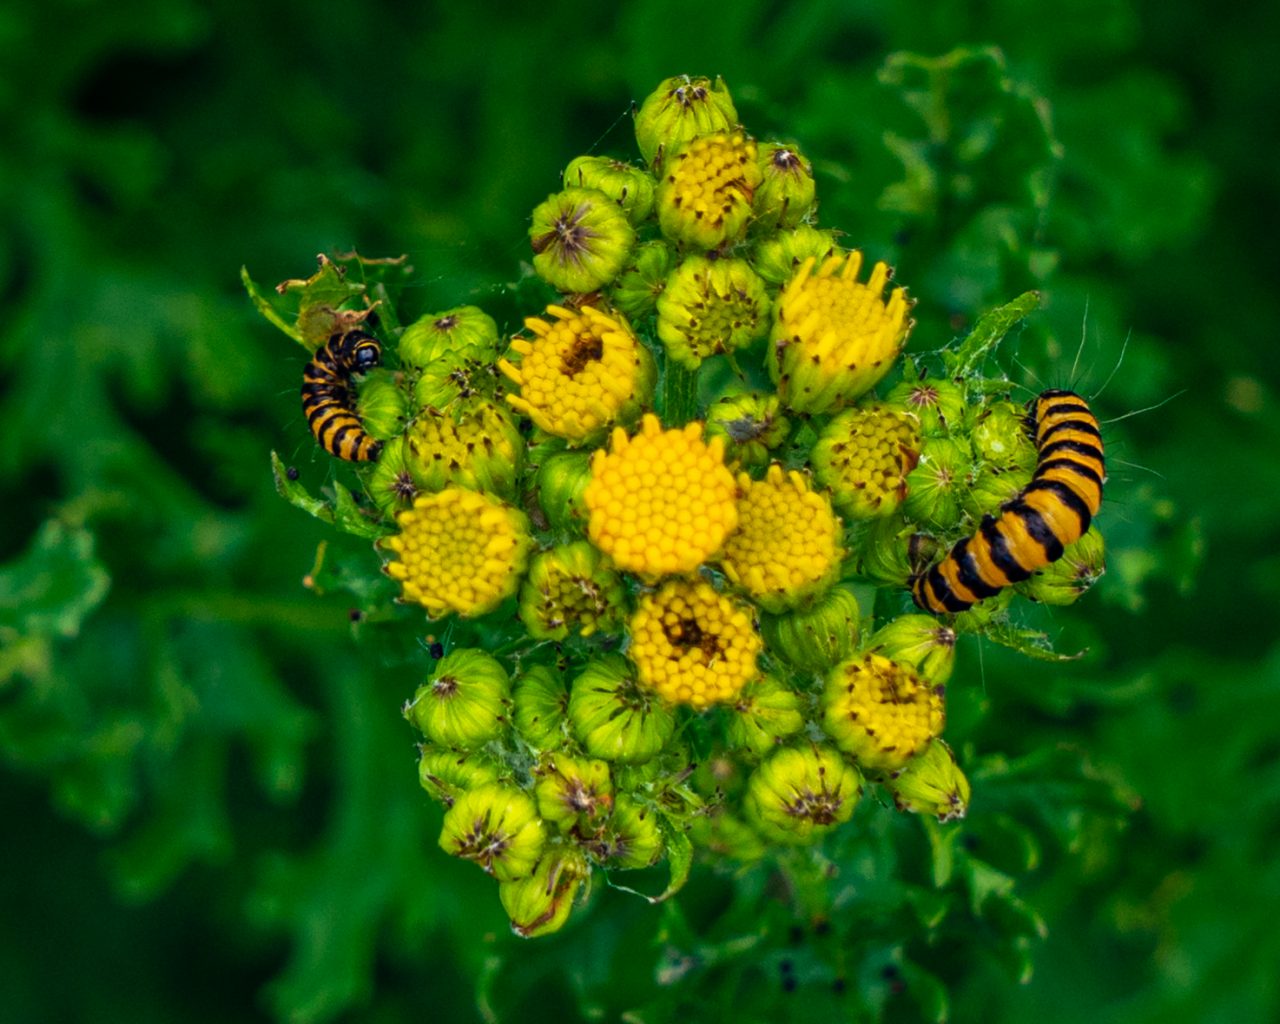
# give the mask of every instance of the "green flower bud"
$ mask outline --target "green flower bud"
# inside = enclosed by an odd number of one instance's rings
[[[659,226],[663,235],[674,242],[710,250],[741,238],[751,220],[753,194],[761,180],[755,141],[740,131],[699,135],[668,155],[656,193],[656,207]]]
[[[864,407],[848,409],[835,417],[824,427],[810,455],[810,460],[817,482],[831,490],[833,502],[842,514],[851,519],[868,519],[892,514],[908,494],[908,475],[916,468],[922,445],[917,424],[911,416],[883,405],[874,404]]]
[[[723,81],[718,76],[714,82],[704,77],[676,76],[664,80],[644,101],[635,116],[635,128],[638,147],[645,162],[653,166],[661,166],[664,153],[676,150],[694,136],[733,128],[738,122],[738,116],[731,97]]]
[[[388,516],[392,516],[411,507],[420,490],[406,456],[407,449],[404,437],[394,437],[383,445],[376,465],[365,481],[366,489],[379,509]]]
[[[943,436],[962,426],[966,408],[964,387],[951,381],[934,379],[911,381],[904,380],[891,389],[886,397],[887,403],[903,407],[917,418],[922,433],[927,436]]]
[[[765,838],[781,843],[802,844],[814,842],[851,817],[862,791],[860,774],[834,750],[823,745],[779,749],[757,767],[749,779],[744,805],[748,818]]]
[[[476,649],[456,649],[438,662],[429,681],[418,688],[412,701],[405,706],[404,713],[432,742],[445,746],[468,749],[480,746],[500,736],[505,728],[510,687],[506,671],[498,661],[484,652]]]
[[[472,861],[501,882],[516,880],[530,875],[541,857],[546,841],[545,826],[539,817],[533,799],[520,789],[502,783],[481,786],[462,794],[445,814],[439,844],[446,853]]]
[[[499,335],[495,320],[476,306],[461,306],[438,313],[427,314],[405,328],[398,343],[398,355],[403,365],[419,369],[431,369],[442,375],[468,361],[490,364],[496,359]]]
[[[467,360],[454,366],[438,361],[423,371],[415,383],[413,391],[413,409],[416,415],[450,411],[459,400],[478,396],[484,398],[502,397],[498,370],[494,364]]]
[[[588,155],[579,157],[570,162],[564,173],[563,184],[566,189],[575,187],[599,190],[621,207],[633,225],[638,225],[649,217],[653,208],[655,183],[653,177],[645,171],[630,164],[605,157]]]
[[[761,630],[768,650],[803,672],[821,673],[850,655],[857,647],[861,614],[856,597],[850,589],[839,585],[832,588],[810,608],[781,615],[761,615]]]
[[[557,752],[543,755],[534,771],[535,778],[534,791],[539,813],[545,821],[566,832],[577,829],[585,833],[592,833],[598,830],[614,807],[613,787],[607,762],[580,758]]]
[[[708,440],[717,436],[724,440],[726,464],[737,462],[744,468],[761,468],[771,460],[773,451],[784,443],[790,430],[790,422],[782,414],[781,404],[775,394],[758,391],[741,391],[721,398],[711,405],[706,416],[705,435]]]
[[[583,495],[591,479],[590,452],[578,451],[558,453],[545,458],[536,476],[539,503],[551,527],[562,533],[581,535],[589,516]]]
[[[772,234],[758,242],[751,262],[757,274],[771,287],[780,287],[791,279],[804,261],[812,257],[817,265],[821,265],[827,257],[842,251],[836,242],[834,232],[819,229],[807,224],[800,224],[792,230]]]
[[[746,685],[730,707],[730,715],[727,726],[727,739],[731,747],[747,750],[756,755],[762,755],[773,749],[786,738],[798,732],[804,727],[805,721],[799,696],[776,678],[766,675]]]
[[[866,769],[892,770],[901,766],[941,733],[944,724],[943,687],[928,682],[912,669],[877,654],[867,654],[842,662],[829,672],[823,696],[823,728],[840,749],[850,754]]]
[[[606,565],[598,549],[587,541],[583,540],[544,551],[534,558],[520,591],[519,614],[532,638],[562,640],[574,632],[586,637],[601,629],[607,631],[618,628],[623,616],[625,597],[620,577]]]
[[[768,848],[758,833],[740,818],[722,809],[693,819],[689,833],[691,839],[697,847],[714,855],[746,863],[758,861],[766,855]]]
[[[762,336],[768,328],[771,305],[763,283],[744,260],[732,259],[710,260],[703,256],[691,256],[683,261],[672,274],[656,305],[658,317],[657,332],[670,358],[689,369],[696,369],[706,357],[743,348]]]
[[[509,500],[513,500],[525,449],[525,443],[507,410],[496,402],[478,397],[460,401],[446,413],[429,411],[420,414],[407,436],[407,460],[410,471],[421,490],[434,493],[452,485],[490,493]]]
[[[975,473],[972,457],[967,445],[956,439],[942,438],[926,438],[922,446],[918,465],[906,475],[907,496],[903,504],[903,512],[910,519],[944,532],[954,530],[960,523],[963,512],[961,499],[972,483]]]
[[[897,809],[905,812],[932,815],[943,823],[965,817],[970,796],[970,783],[958,766],[952,749],[938,737],[923,752],[889,775],[885,782],[886,787],[892,795]]]
[[[872,522],[862,534],[854,551],[854,562],[857,574],[879,584],[896,588],[905,587],[912,576],[922,571],[943,554],[936,540],[926,534],[920,533],[915,525],[905,521],[901,515],[892,515]]]
[[[648,796],[652,801],[661,802],[665,791],[674,786],[683,785],[693,770],[690,752],[685,745],[673,739],[653,758],[642,763],[614,763],[612,772],[617,792]]]
[[[562,746],[567,738],[568,690],[560,673],[546,665],[531,665],[516,679],[513,694],[515,728],[528,744],[536,750],[556,749]]]
[[[672,737],[675,726],[674,715],[655,695],[639,687],[628,662],[620,656],[610,655],[591,661],[573,682],[569,705],[569,716],[574,734],[590,756],[618,762],[644,762],[658,754]]]
[[[971,485],[961,496],[961,502],[964,512],[975,520],[980,520],[984,515],[995,514],[1005,504],[1015,498],[1030,481],[1031,474],[1011,469],[1002,469],[985,464],[978,472]]]
[[[660,240],[652,240],[636,247],[628,264],[614,282],[608,294],[613,305],[634,322],[654,312],[658,299],[666,288],[668,278],[675,263],[674,253],[668,244]]]
[[[401,433],[404,429],[409,410],[405,395],[400,386],[400,375],[383,367],[368,372],[357,388],[356,412],[366,432],[379,440],[386,441]]]
[[[523,938],[533,938],[554,933],[566,923],[577,897],[590,873],[589,865],[580,853],[571,849],[562,849],[546,855],[528,877],[499,884],[499,895],[502,905],[510,920],[513,933]]]
[[[621,869],[635,869],[647,867],[657,862],[665,847],[657,811],[624,794],[619,794],[616,806],[604,829],[583,844],[592,857],[604,865]]]
[[[1019,586],[1018,590],[1033,600],[1052,605],[1068,605],[1074,602],[1105,573],[1105,541],[1096,527],[1091,527],[1079,540],[1067,547],[1062,557],[1033,574],[1031,578]]]
[[[448,806],[452,806],[463,793],[480,786],[498,782],[501,775],[500,766],[494,759],[482,751],[463,752],[425,745],[421,750],[419,765],[419,782],[432,797]]]
[[[975,455],[979,462],[994,468],[1014,470],[1029,474],[1034,470],[1037,454],[1027,429],[1026,410],[1012,402],[998,401],[984,407],[976,414],[970,435]]]
[[[534,254],[533,262],[536,273],[561,292],[583,294],[593,292],[612,281],[625,266],[635,241],[635,233],[623,210],[601,191],[588,188],[569,188],[552,196],[534,209],[529,233]]]
[[[937,686],[946,685],[954,667],[956,632],[931,615],[907,614],[891,620],[874,633],[868,640],[865,649],[913,669],[926,681]]]
[[[788,229],[797,227],[814,207],[816,188],[811,164],[795,147],[773,142],[759,145],[758,161],[763,179],[755,194],[754,207],[759,224],[766,229]]]

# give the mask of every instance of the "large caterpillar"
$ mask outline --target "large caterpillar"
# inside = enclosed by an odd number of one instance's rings
[[[1017,496],[1002,506],[998,517],[985,516],[976,533],[955,543],[947,557],[912,580],[912,596],[919,607],[936,614],[961,612],[1010,585],[1029,578],[1034,571],[1062,557],[1065,548],[1083,536],[1100,507],[1106,466],[1097,419],[1081,397],[1070,391],[1053,389],[1043,392],[1029,404],[1028,425],[1039,455],[1032,481]]]
[[[365,372],[380,364],[381,348],[377,339],[361,330],[332,335],[306,366],[301,391],[303,411],[311,431],[322,448],[338,458],[350,461],[370,461],[376,459],[383,446],[367,432],[354,410],[354,392],[351,385],[352,374]]]

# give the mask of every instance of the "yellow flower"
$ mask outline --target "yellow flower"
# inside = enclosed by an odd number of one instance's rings
[[[922,441],[916,417],[885,406],[875,405],[847,410],[833,418],[822,431],[811,453],[810,459],[817,482],[831,490],[836,507],[851,518],[864,519],[890,515],[897,509],[907,495],[907,475],[918,464]]]
[[[842,527],[826,496],[812,490],[806,477],[796,471],[786,472],[776,463],[770,466],[763,481],[753,481],[745,472],[739,476],[738,527],[726,540],[720,561],[728,578],[744,589],[761,608],[777,614],[824,590],[837,579],[843,552],[840,542]]]
[[[658,224],[665,237],[710,250],[741,236],[751,218],[754,193],[762,178],[755,141],[741,132],[719,132],[693,138],[669,160],[657,191]]]
[[[775,322],[769,353],[769,371],[785,404],[795,411],[820,413],[848,403],[865,393],[884,375],[903,346],[911,324],[905,288],[895,288],[886,304],[882,296],[891,272],[885,263],[877,262],[866,285],[856,281],[862,262],[861,252],[829,256],[818,268],[813,257],[807,258],[783,290],[775,307]]]
[[[553,321],[529,317],[525,322],[534,339],[514,338],[510,349],[522,357],[518,365],[504,358],[497,363],[502,372],[520,387],[520,395],[507,394],[507,401],[546,432],[578,444],[599,438],[610,425],[633,417],[651,396],[655,373],[652,358],[624,320],[586,306],[576,311],[553,305],[546,308]]]
[[[669,580],[660,590],[642,597],[630,623],[631,644],[627,655],[637,667],[640,684],[670,702],[688,704],[699,710],[736,696],[758,673],[756,659],[762,645],[747,608],[718,593],[705,580]]]
[[[439,492],[418,497],[411,508],[396,516],[402,532],[381,542],[397,556],[387,567],[388,575],[401,582],[403,599],[421,604],[433,619],[452,611],[468,618],[486,613],[515,591],[520,575],[524,572],[531,542],[523,513],[488,495],[451,486]]]
[[[423,491],[438,491],[450,485],[486,491],[507,499],[514,498],[526,446],[510,414],[503,406],[485,398],[474,396],[459,400],[447,413],[422,409],[406,437],[406,463],[414,483]]]
[[[711,260],[703,256],[693,256],[684,260],[670,276],[663,292],[657,299],[657,332],[670,358],[694,371],[704,359],[716,354],[743,348],[764,334],[767,328],[770,303],[764,284],[745,260],[731,259]]]
[[[841,662],[828,675],[822,701],[824,709],[823,727],[839,747],[868,769],[896,770],[921,751],[942,732],[944,722],[943,687],[929,683],[908,667],[877,654],[868,654]]]
[[[704,443],[701,423],[694,422],[681,429],[663,430],[656,415],[645,415],[640,430],[631,438],[620,428],[614,429],[611,451],[597,450],[592,456],[592,479],[583,495],[589,512],[588,537],[621,568],[649,577],[691,572],[717,552],[737,523],[736,485],[723,460],[723,440],[716,438]]]

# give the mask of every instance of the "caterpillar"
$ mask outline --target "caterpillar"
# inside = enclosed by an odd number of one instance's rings
[[[353,374],[366,372],[381,363],[381,347],[377,339],[360,329],[334,335],[316,353],[305,369],[301,392],[303,411],[317,443],[334,457],[350,461],[372,461],[378,457],[382,444],[368,433],[354,410],[354,395],[350,379]]]
[[[1097,420],[1084,400],[1072,391],[1053,389],[1044,391],[1029,403],[1027,425],[1037,449],[1037,464],[1030,484],[1001,507],[999,516],[985,516],[975,534],[958,541],[944,559],[911,580],[911,589],[916,605],[934,614],[959,613],[1010,585],[1028,579],[1034,571],[1062,557],[1065,548],[1083,536],[1100,506],[1106,477],[1102,441]]]

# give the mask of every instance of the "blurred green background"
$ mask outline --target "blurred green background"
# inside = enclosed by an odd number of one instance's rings
[[[403,315],[477,302],[509,327],[528,314],[526,217],[577,153],[634,157],[629,108],[671,73],[723,74],[752,133],[795,140],[816,163],[822,222],[896,269],[920,301],[912,349],[938,349],[984,309],[1039,286],[1046,307],[1002,355],[1020,383],[1075,386],[1106,419],[1113,485],[1102,520],[1112,571],[1079,607],[1034,618],[1064,648],[1091,651],[1069,666],[1041,665],[969,640],[951,689],[962,701],[947,736],[973,757],[1074,758],[1076,784],[1032,767],[1022,809],[976,787],[968,828],[1017,879],[1033,933],[1003,965],[979,922],[970,944],[930,949],[903,924],[885,956],[907,944],[949,990],[952,1020],[1234,1022],[1278,1019],[1280,793],[1280,585],[1280,432],[1270,404],[1280,381],[1269,355],[1280,332],[1271,250],[1280,228],[1276,183],[1279,7],[1239,6],[1210,19],[1198,3],[847,2],[267,5],[236,1],[13,2],[0,9],[0,361],[0,473],[6,527],[0,535],[1,1016],[7,1021],[620,1019],[717,1018],[737,1001],[739,1018],[918,1019],[940,1012],[920,981],[864,966],[833,987],[841,914],[869,916],[854,886],[817,916],[788,906],[760,877],[699,870],[673,908],[602,890],[584,921],[532,945],[510,936],[490,880],[434,848],[440,812],[417,788],[411,735],[398,710],[413,685],[359,649],[343,595],[314,596],[299,584],[329,532],[275,496],[267,456],[275,448],[315,489],[334,472],[298,415],[299,350],[255,315],[237,280],[242,263],[264,284],[311,273],[318,251],[406,252],[416,270]],[[964,45],[1003,53],[960,67],[890,57],[901,50],[938,58]],[[927,861],[927,831],[904,818],[899,846]],[[1091,804],[1089,781],[1105,780],[1111,803]]]

